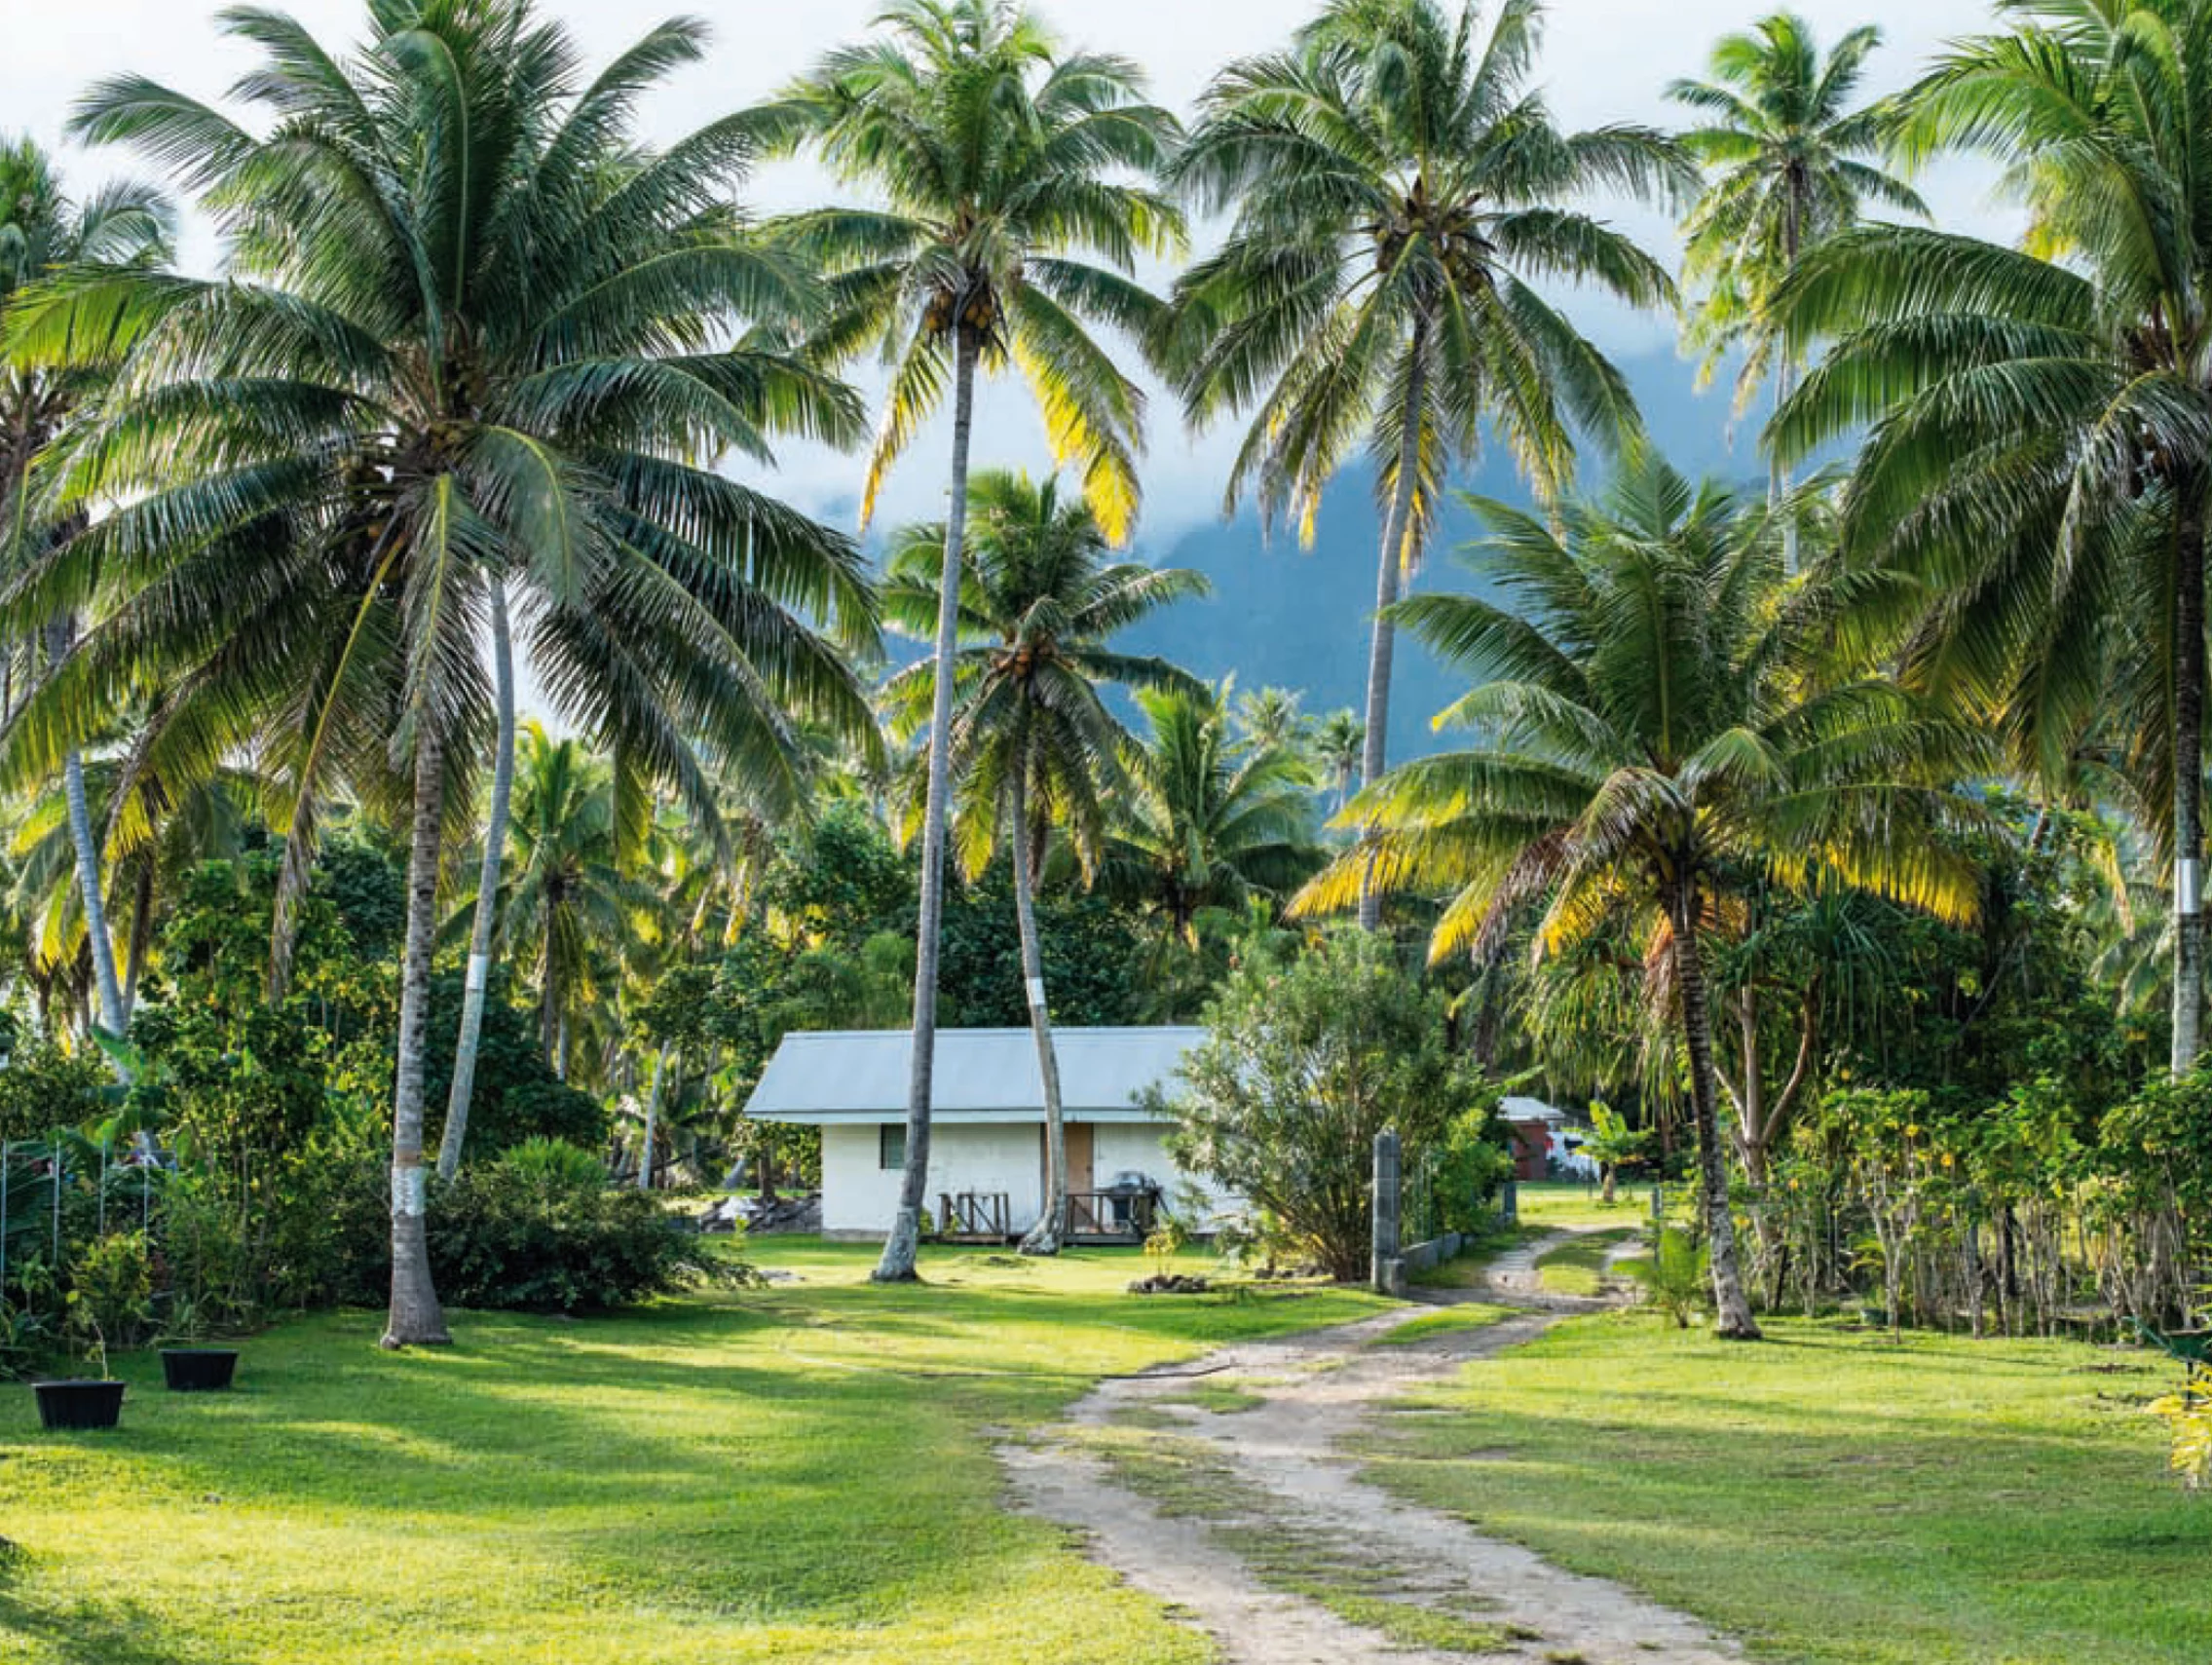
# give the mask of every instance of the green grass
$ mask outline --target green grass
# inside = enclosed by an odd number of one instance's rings
[[[1605,1283],[1604,1265],[1608,1252],[1637,1234],[1633,1228],[1590,1232],[1540,1257],[1536,1264],[1542,1288],[1549,1293],[1565,1296],[1597,1297]]]
[[[1375,1345],[1406,1345],[1466,1330],[1486,1328],[1512,1315],[1510,1308],[1473,1304],[1466,1304],[1445,1308],[1398,1325],[1375,1337]]]
[[[1603,1203],[1597,1185],[1564,1181],[1523,1182],[1517,1187],[1517,1209],[1522,1226],[1547,1231],[1566,1228],[1637,1228],[1651,1219],[1650,1184],[1621,1183],[1614,1204]],[[1687,1185],[1666,1188],[1669,1216],[1687,1219],[1695,1195]]]
[[[247,1343],[237,1394],[206,1398],[163,1395],[151,1356],[117,1359],[133,1387],[122,1429],[107,1435],[41,1434],[27,1388],[0,1390],[0,1529],[19,1551],[0,1558],[0,1661],[55,1665],[274,1665],[319,1659],[360,1665],[542,1665],[616,1657],[636,1665],[742,1661],[933,1662],[1078,1656],[1102,1634],[1143,1665],[1199,1665],[1208,1645],[1080,1558],[1056,1530],[1004,1513],[991,1440],[1049,1420],[1100,1377],[1187,1356],[1237,1339],[1362,1316],[1379,1304],[1352,1292],[1262,1293],[1240,1301],[1122,1296],[1143,1263],[1135,1252],[1090,1252],[1010,1268],[954,1251],[926,1255],[922,1289],[869,1287],[870,1248],[771,1239],[755,1246],[760,1263],[802,1271],[805,1283],[674,1301],[620,1318],[578,1323],[457,1313],[457,1348],[388,1355],[377,1350],[378,1315],[346,1312],[290,1323]]]
[[[1411,1498],[1463,1514],[1577,1570],[1614,1577],[1745,1638],[1760,1656],[1810,1665],[2193,1665],[2212,1655],[2212,1509],[2184,1495],[2164,1475],[2162,1433],[2141,1405],[2173,1382],[2164,1362],[2068,1343],[1982,1343],[1918,1335],[1895,1346],[1881,1335],[1833,1326],[1775,1321],[1768,1345],[1743,1346],[1668,1329],[1644,1313],[1576,1319],[1525,1347],[1469,1365],[1452,1385],[1424,1392],[1409,1405],[1463,1413],[1392,1419],[1374,1439],[1385,1457],[1371,1472]]]

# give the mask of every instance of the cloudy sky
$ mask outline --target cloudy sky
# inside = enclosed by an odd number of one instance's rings
[[[22,130],[58,146],[70,102],[91,80],[122,69],[148,74],[198,96],[217,98],[251,58],[217,31],[218,4],[191,0],[0,0],[9,48],[0,58],[0,132]],[[693,11],[713,22],[717,45],[708,62],[673,83],[646,114],[655,136],[668,137],[770,91],[832,44],[865,30],[881,0],[548,0],[548,9],[566,17],[595,59],[615,51],[670,9]],[[1541,77],[1561,119],[1578,125],[1612,119],[1668,120],[1660,91],[1671,77],[1698,73],[1712,38],[1760,15],[1766,0],[1554,0]],[[1276,43],[1309,11],[1305,0],[1043,0],[1042,9],[1070,41],[1130,55],[1148,66],[1161,100],[1184,109],[1221,60]],[[1795,0],[1825,39],[1865,20],[1883,26],[1889,44],[1873,64],[1870,92],[1896,85],[1946,39],[1980,27],[1990,15],[1986,0]],[[1214,511],[1223,440],[1193,442],[1163,421],[1153,436],[1150,531],[1156,538]],[[1583,322],[1612,350],[1628,356],[1665,351],[1672,333],[1668,322],[1581,308]],[[849,499],[850,462],[838,458],[789,457],[787,489],[822,508]],[[1926,182],[1943,217],[1956,223],[1987,221],[1986,184],[1963,170]],[[361,0],[292,0],[287,8],[332,44],[357,32]],[[821,182],[796,167],[763,174],[752,195],[767,209],[819,199]],[[1002,447],[1038,449],[1042,440],[1010,396],[986,404],[987,426]],[[928,513],[936,502],[935,470],[910,466],[885,509],[891,514]],[[89,179],[129,168],[125,158],[103,154],[67,158],[72,178]],[[206,270],[217,254],[210,238],[196,230],[184,250],[189,264]],[[1618,213],[1658,245],[1668,230],[1657,216]]]

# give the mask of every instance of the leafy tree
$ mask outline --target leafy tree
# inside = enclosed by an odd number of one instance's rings
[[[1443,717],[1473,732],[1472,747],[1401,767],[1352,807],[1374,833],[1306,890],[1299,905],[1310,912],[1351,906],[1366,883],[1454,893],[1431,941],[1436,960],[1466,951],[1519,902],[1539,901],[1543,950],[1563,953],[1600,933],[1639,946],[1638,958],[1668,977],[1685,1046],[1720,1335],[1758,1337],[1740,1273],[1719,1124],[1706,940],[1723,927],[1732,880],[1752,871],[1782,887],[1852,884],[1955,919],[1971,918],[1981,898],[1974,867],[1935,834],[1971,817],[1948,784],[1976,773],[1984,757],[1971,732],[1850,660],[1846,610],[1856,592],[1851,581],[1785,584],[1770,514],[1717,485],[1692,486],[1646,449],[1636,448],[1603,496],[1561,504],[1556,524],[1495,501],[1472,504],[1489,531],[1476,560],[1504,591],[1505,603],[1438,594],[1404,603],[1400,616],[1436,653],[1472,673],[1476,686]]]
[[[1578,429],[1608,444],[1639,427],[1630,393],[1617,371],[1531,284],[1566,278],[1643,308],[1671,301],[1674,287],[1664,267],[1627,237],[1568,204],[1606,186],[1649,197],[1687,181],[1687,160],[1662,133],[1626,124],[1565,133],[1530,88],[1544,11],[1538,0],[1505,0],[1485,32],[1471,3],[1454,16],[1438,0],[1331,0],[1284,52],[1242,60],[1216,77],[1173,175],[1205,213],[1233,215],[1225,245],[1183,276],[1161,350],[1194,424],[1251,410],[1254,422],[1229,479],[1229,503],[1252,491],[1268,519],[1289,513],[1309,543],[1322,492],[1364,441],[1385,511],[1365,719],[1364,782],[1384,771],[1397,599],[1424,551],[1449,467],[1473,455],[1489,428],[1547,501],[1568,480]],[[1370,929],[1380,917],[1371,897],[1361,916]]]
[[[2031,225],[2018,250],[1933,229],[1867,225],[1811,252],[1777,301],[1787,348],[1831,343],[1773,428],[1772,444],[1785,462],[1872,424],[1845,502],[1844,534],[1865,559],[1912,572],[1931,599],[1900,650],[1911,680],[1991,713],[2021,772],[2063,800],[2091,785],[2133,807],[2172,861],[2173,1072],[2186,1075],[2200,1052],[2204,965],[2201,896],[2206,512],[2212,467],[2212,173],[2200,165],[2206,111],[2212,111],[2212,10],[2197,0],[2101,5],[2025,0],[2004,9],[2014,30],[1960,43],[1911,95],[1901,139],[1911,156],[1959,147],[1996,156]]]
[[[1364,1279],[1371,1248],[1372,1146],[1376,1135],[1395,1126],[1409,1153],[1441,1140],[1461,1116],[1481,1107],[1489,1090],[1468,1061],[1445,1045],[1443,1002],[1403,971],[1387,942],[1367,932],[1333,932],[1309,953],[1284,961],[1257,958],[1231,976],[1207,1013],[1208,1038],[1186,1054],[1177,1083],[1153,1095],[1154,1109],[1175,1118],[1169,1144],[1178,1163],[1268,1212],[1339,1280]]]
[[[1736,400],[1744,409],[1760,383],[1772,380],[1778,403],[1787,401],[1802,362],[1781,347],[1771,301],[1808,247],[1858,222],[1867,203],[1926,218],[1927,208],[1912,189],[1877,165],[1892,123],[1883,107],[1853,104],[1868,57],[1881,43],[1881,30],[1867,25],[1848,31],[1825,56],[1804,18],[1780,11],[1715,44],[1706,80],[1677,80],[1668,96],[1703,120],[1683,140],[1708,176],[1687,218],[1684,280],[1693,291],[1688,336],[1708,376],[1723,359],[1741,353]],[[1789,491],[1788,470],[1776,459],[1771,497],[1778,509]],[[1785,564],[1797,567],[1795,520],[1784,521]]]
[[[1183,237],[1180,212],[1143,181],[1160,169],[1179,132],[1172,115],[1143,100],[1143,73],[1123,58],[1062,51],[1035,16],[1008,0],[889,0],[883,36],[835,53],[752,120],[781,149],[812,148],[840,178],[880,192],[884,210],[832,208],[798,217],[784,228],[789,245],[832,272],[833,315],[814,337],[815,350],[838,359],[874,346],[890,367],[891,384],[863,489],[862,521],[869,519],[884,477],[951,390],[953,451],[933,657],[937,669],[924,808],[913,1068],[902,1198],[876,1277],[911,1281],[926,1187],[954,697],[976,377],[1014,365],[1045,417],[1057,464],[1073,464],[1099,524],[1111,542],[1125,542],[1137,515],[1143,394],[1091,332],[1101,325],[1140,334],[1156,325],[1160,304],[1134,280],[1136,257],[1179,252]]]
[[[1616,1185],[1621,1168],[1640,1165],[1652,1136],[1650,1129],[1631,1127],[1621,1114],[1599,1100],[1591,1104],[1592,1130],[1581,1138],[1581,1153],[1599,1164],[1602,1181],[1602,1200],[1609,1205],[1616,1200]]]
[[[951,660],[955,706],[948,741],[956,806],[956,831],[970,874],[980,872],[1002,843],[1007,848],[1030,1025],[1035,1037],[1044,1099],[1047,1184],[1042,1214],[1021,1244],[1024,1253],[1057,1254],[1066,1213],[1067,1166],[1060,1088],[1033,892],[1051,833],[1057,826],[1089,879],[1107,838],[1107,800],[1130,738],[1103,699],[1103,690],[1195,688],[1194,679],[1163,661],[1119,653],[1108,640],[1163,607],[1207,589],[1197,572],[1108,561],[1106,535],[1088,507],[1061,502],[1055,481],[994,472],[975,481],[959,617],[962,645]],[[925,637],[942,610],[937,560],[946,541],[943,527],[919,526],[894,538],[883,600],[889,624]],[[923,726],[935,705],[940,664],[928,659],[892,679],[886,691],[894,733],[905,739]]]
[[[558,710],[622,759],[618,803],[642,810],[649,778],[670,782],[705,825],[718,815],[709,763],[740,776],[757,803],[792,808],[806,767],[788,726],[794,710],[870,733],[865,696],[840,651],[873,639],[872,600],[854,545],[704,466],[724,451],[764,459],[774,431],[850,437],[858,413],[849,395],[747,327],[791,329],[816,317],[817,291],[787,255],[753,243],[727,196],[760,140],[744,120],[722,121],[656,153],[634,140],[634,101],[704,44],[696,24],[664,24],[585,84],[569,37],[520,0],[378,0],[363,49],[341,60],[281,13],[233,11],[224,25],[263,57],[241,95],[274,115],[269,132],[134,76],[102,83],[82,103],[74,130],[93,142],[131,142],[204,194],[226,234],[231,270],[213,281],[115,273],[50,286],[17,309],[10,333],[18,365],[65,365],[84,340],[126,340],[130,359],[68,456],[68,496],[124,504],[17,584],[16,616],[96,598],[100,616],[15,721],[11,764],[19,776],[47,770],[116,693],[166,685],[171,697],[140,754],[185,780],[242,745],[259,743],[278,778],[272,814],[291,852],[275,927],[279,976],[320,814],[338,781],[410,820],[409,918],[394,1106],[392,1344],[445,1340],[422,1232],[425,1043],[441,848],[467,799],[488,728],[480,632],[495,580],[527,603],[531,655]]]

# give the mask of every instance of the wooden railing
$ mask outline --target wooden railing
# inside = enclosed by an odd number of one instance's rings
[[[1148,1193],[1103,1192],[1095,1192],[1069,1193],[1067,1236],[1073,1238],[1103,1238],[1140,1242],[1150,1233],[1157,1220],[1158,1200]]]
[[[1007,1193],[968,1192],[956,1194],[941,1193],[937,1223],[939,1239],[949,1241],[985,1242],[1004,1242],[1012,1236],[1010,1199]]]

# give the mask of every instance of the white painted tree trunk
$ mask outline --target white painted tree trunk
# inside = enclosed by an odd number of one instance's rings
[[[935,675],[922,849],[906,1148],[899,1204],[873,1279],[881,1283],[915,1280],[927,1181],[950,776],[950,742],[970,457],[973,425],[977,345],[964,322],[956,324],[953,453],[939,618],[934,652]]]
[[[658,1117],[668,1065],[669,1047],[665,1043],[656,1052],[644,1121],[643,1146],[637,1185],[641,1191],[653,1190],[654,1161],[657,1136]]]
[[[391,1212],[393,1267],[386,1348],[451,1343],[432,1281],[427,1243],[427,1190],[423,1144],[428,1014],[441,851],[443,792],[442,748],[432,723],[424,720],[416,741],[414,811],[407,886],[407,913],[394,1091]]]

